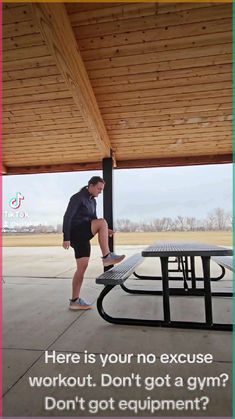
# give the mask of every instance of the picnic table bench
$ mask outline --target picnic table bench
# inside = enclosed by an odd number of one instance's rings
[[[234,272],[233,259],[233,257],[231,256],[215,256],[211,258],[212,260],[213,261],[217,263],[222,269],[223,276],[224,276],[225,270],[225,268],[229,270]]]
[[[97,300],[97,308],[100,315],[107,321],[113,323],[120,323],[119,320],[121,320],[110,316],[106,313],[103,307],[103,301],[105,296],[117,285],[120,285],[126,292],[126,290],[123,284],[131,275],[143,260],[143,258],[139,252],[126,259],[122,262],[116,266],[106,271],[98,277],[96,279],[96,283],[105,285],[105,287],[102,291]]]
[[[234,294],[230,292],[212,292],[210,282],[210,259],[218,261],[214,258],[220,256],[227,257],[232,255],[232,250],[216,246],[197,243],[157,243],[143,250],[142,254],[135,254],[118,265],[105,272],[96,279],[96,283],[105,285],[97,301],[97,308],[100,315],[108,322],[120,324],[162,327],[172,327],[189,328],[206,329],[223,330],[232,331],[232,324],[222,323],[214,323],[213,318],[212,296],[223,297],[230,297]],[[135,318],[115,317],[111,316],[104,310],[103,303],[104,298],[116,285],[120,285],[124,291],[135,294],[141,294],[158,295],[163,297],[163,305],[164,319],[157,319],[155,320]],[[168,264],[171,256],[176,257],[190,257],[194,261],[195,256],[200,256],[202,260],[203,278],[204,288],[190,288],[185,285],[186,279],[183,274],[184,289],[169,287]],[[123,284],[131,275],[143,260],[143,257],[160,257],[161,265],[161,270],[162,290],[130,289]],[[170,304],[169,296],[203,296],[205,301],[205,322],[179,321],[175,321],[171,319]],[[145,277],[145,279],[157,279],[160,277]]]
[[[116,285],[121,284],[133,273],[136,268],[143,260],[143,258],[140,253],[136,254],[135,254],[130,257],[126,259],[121,263],[108,270],[102,274],[96,279],[96,283],[98,284],[111,285]]]

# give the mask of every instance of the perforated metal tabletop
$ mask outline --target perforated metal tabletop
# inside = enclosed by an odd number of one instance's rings
[[[158,256],[160,257],[183,256],[209,256],[207,257],[214,256],[232,256],[234,250],[218,246],[201,243],[179,242],[157,242],[151,245],[142,252],[142,256],[147,257],[154,257]]]

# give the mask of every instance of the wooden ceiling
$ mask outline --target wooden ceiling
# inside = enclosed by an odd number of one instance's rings
[[[104,157],[110,156],[111,151],[117,167],[139,167],[166,166],[232,162],[231,122],[232,118],[232,3],[33,3],[4,3],[3,11],[3,172],[7,174],[86,170],[100,168]]]

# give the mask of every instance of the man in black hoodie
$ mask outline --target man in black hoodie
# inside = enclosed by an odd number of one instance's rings
[[[84,275],[88,265],[90,254],[90,240],[98,233],[98,239],[102,254],[103,266],[109,266],[120,262],[124,259],[125,255],[120,255],[110,252],[108,241],[108,237],[114,233],[108,226],[106,220],[102,219],[97,219],[96,208],[96,202],[95,198],[104,190],[105,182],[101,177],[95,176],[89,180],[88,185],[82,188],[79,192],[72,196],[69,203],[63,219],[63,248],[68,250],[70,246],[73,247],[77,264],[77,269],[73,277],[72,296],[69,307],[72,310],[84,310],[91,309],[92,306],[79,297]]]

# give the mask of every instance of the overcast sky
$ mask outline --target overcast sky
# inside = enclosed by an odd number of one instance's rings
[[[114,219],[128,218],[134,221],[149,220],[166,216],[174,218],[178,215],[187,216],[194,216],[198,218],[203,218],[216,207],[221,207],[228,211],[232,211],[232,164],[224,165],[195,166],[187,167],[128,170],[114,170]],[[94,175],[102,176],[102,172],[96,171],[92,172],[87,172],[10,176],[3,177],[3,224],[9,218],[9,214],[19,212],[27,212],[28,223],[58,224],[62,223],[62,219],[70,197],[86,184],[90,177]],[[20,192],[25,197],[17,211],[10,208],[9,203],[10,199],[16,196],[16,192]],[[102,195],[97,199],[98,209],[98,216],[102,217]]]

